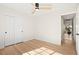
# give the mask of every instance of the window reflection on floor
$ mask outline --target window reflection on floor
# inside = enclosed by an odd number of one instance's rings
[[[43,47],[36,49],[25,53],[22,55],[63,55],[59,53],[47,48]]]

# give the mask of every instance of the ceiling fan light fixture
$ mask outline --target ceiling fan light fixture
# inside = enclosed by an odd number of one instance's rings
[[[39,3],[35,3],[35,9],[39,9]]]
[[[34,9],[37,11],[39,11],[39,9]]]

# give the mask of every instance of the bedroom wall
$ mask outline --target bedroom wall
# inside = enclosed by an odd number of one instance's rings
[[[76,4],[69,4],[71,3],[67,4],[69,3],[65,4],[61,3],[62,4],[59,3],[57,4],[52,4],[52,7],[53,5],[51,12],[50,10],[47,12],[43,12],[45,11],[39,10],[35,15],[35,21],[37,25],[36,26],[36,31],[34,37],[35,38],[39,40],[43,40],[49,42],[60,45],[61,43],[61,15],[64,15],[74,13],[76,12]]]
[[[31,15],[28,15],[28,14],[25,15],[25,14],[22,14],[19,12],[15,10],[14,10],[4,6],[3,5],[0,5],[0,48],[3,48],[4,47],[4,40],[6,40],[5,42],[5,44],[9,45],[8,44],[11,44],[11,41],[12,43],[17,43],[18,41],[26,41],[32,39],[33,36],[33,20]],[[5,32],[8,31],[8,33],[10,32],[11,35],[11,37],[10,37],[10,35],[7,34],[7,35],[5,36]],[[13,30],[13,32],[15,32],[13,35],[11,34],[11,30]],[[20,36],[22,36],[22,38],[20,39]],[[10,31],[6,29],[10,29]],[[11,39],[14,39],[14,40],[11,40]],[[22,35],[20,35],[21,33]],[[11,21],[11,24],[10,21]],[[13,24],[13,25],[10,25]],[[9,26],[11,26],[9,27]],[[11,29],[11,28],[13,28]],[[11,37],[13,37],[11,38]],[[14,27],[13,26],[14,26]],[[11,27],[11,28],[10,27]],[[6,40],[7,39],[7,40]],[[7,42],[7,43],[6,43]]]

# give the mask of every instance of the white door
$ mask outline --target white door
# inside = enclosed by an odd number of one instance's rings
[[[79,7],[77,8],[76,19],[76,34],[75,32],[76,36],[76,46],[77,54],[79,54]]]
[[[5,46],[6,46],[17,43],[22,42],[23,38],[23,32],[22,19],[21,19],[17,16],[18,17],[12,16],[7,16],[6,18],[7,22],[6,20],[7,31],[6,32],[8,33],[5,33]]]
[[[77,25],[76,30],[76,49],[78,55],[79,53],[79,25]]]
[[[15,37],[14,34],[15,34],[14,27],[14,20],[15,20],[13,16],[6,16],[5,19],[6,22],[5,27],[6,25],[5,34],[5,46],[12,45],[10,44],[14,44]]]
[[[11,16],[7,16],[3,15],[1,16],[0,14],[0,48],[2,48],[6,46],[10,45],[24,41],[23,40],[23,30],[22,19],[18,18],[20,17]]]
[[[5,41],[5,46],[11,45],[17,43],[22,42],[23,38],[23,33],[22,35],[23,31],[22,27],[23,29],[22,24],[22,19],[21,19],[17,16],[18,17],[12,16],[6,16],[5,19],[6,17],[6,22],[5,26],[7,27],[5,30],[5,39],[4,43]]]
[[[0,49],[5,47],[4,46],[5,33],[6,25],[5,27],[6,22],[4,17],[1,15],[0,16]]]
[[[23,27],[22,22],[23,24],[21,17],[20,19],[17,15],[17,17],[15,17],[15,27],[14,25],[15,29],[15,43],[18,43],[23,41]]]
[[[10,45],[14,43],[14,22],[12,17],[11,16],[1,15],[0,16],[0,48],[2,48],[6,46]]]

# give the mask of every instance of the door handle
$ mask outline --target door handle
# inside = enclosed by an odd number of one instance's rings
[[[79,33],[75,34],[78,35],[79,35]]]
[[[4,33],[7,34],[7,32]]]

